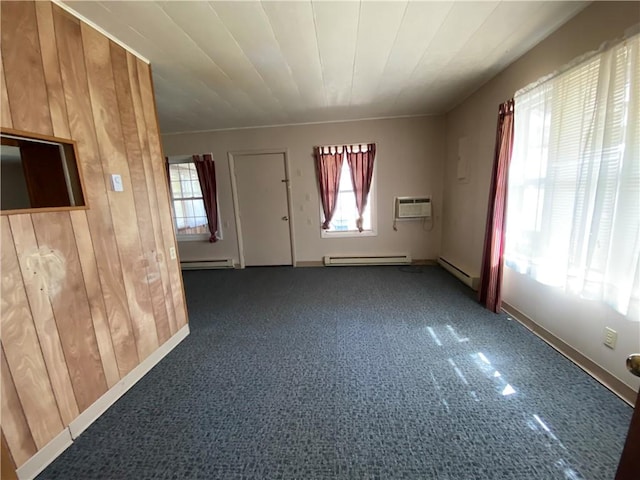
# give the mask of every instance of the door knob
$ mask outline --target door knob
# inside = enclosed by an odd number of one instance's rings
[[[283,216],[282,219],[283,221],[287,221],[288,220],[288,216]]]
[[[626,364],[627,368],[634,376],[640,377],[640,354],[632,354],[627,357]]]

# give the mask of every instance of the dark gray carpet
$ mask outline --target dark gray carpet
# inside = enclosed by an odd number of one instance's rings
[[[37,478],[47,479],[612,479],[633,409],[516,322],[480,308],[470,290],[437,267],[281,268],[185,272],[185,281],[192,334],[96,422],[72,446]]]

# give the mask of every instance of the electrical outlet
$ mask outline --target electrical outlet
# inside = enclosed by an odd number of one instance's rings
[[[175,246],[174,248],[173,246],[169,248],[169,252],[170,256],[171,259],[175,259],[177,258]]]
[[[612,329],[608,327],[605,327],[604,344],[610,348],[615,349],[617,338],[617,332]]]

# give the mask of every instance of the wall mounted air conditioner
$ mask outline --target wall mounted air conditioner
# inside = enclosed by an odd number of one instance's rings
[[[426,218],[431,217],[432,213],[431,198],[427,196],[428,197],[396,197],[395,202],[395,219],[421,218]]]

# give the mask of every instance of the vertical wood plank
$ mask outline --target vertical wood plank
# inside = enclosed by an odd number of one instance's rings
[[[158,198],[149,147],[149,140],[138,78],[137,61],[133,54],[127,52],[127,67],[139,142],[141,150],[145,178],[151,211],[151,218],[157,249],[156,260],[161,274],[164,293],[165,302],[169,318],[170,329],[172,335],[178,331],[175,309],[173,302],[173,289],[166,261],[164,261],[164,254],[167,250],[164,240],[160,217],[160,211],[158,207]]]
[[[82,169],[86,187],[85,193],[91,207],[86,213],[91,234],[97,267],[113,343],[120,375],[121,378],[138,365],[138,355],[130,319],[127,298],[125,293],[120,257],[115,240],[106,188],[106,178],[98,151],[84,63],[84,52],[82,44],[79,21],[54,4],[53,9],[55,31],[63,85],[72,138],[76,140],[79,157],[79,164]]]
[[[83,274],[93,323],[101,359],[108,387],[112,386],[119,380],[120,375],[114,350],[102,291],[95,261],[95,255],[85,211],[74,211],[70,213]],[[51,2],[36,2],[36,12],[42,53],[45,78],[49,95],[49,105],[55,135],[67,138],[71,136],[62,80],[55,31],[52,6]]]
[[[2,278],[0,292],[0,324],[2,335],[1,341],[21,405],[37,448],[42,448],[62,430],[63,426],[41,351],[24,287],[7,217],[0,217],[1,232],[1,265]]]
[[[2,431],[5,436],[10,451],[18,467],[20,466],[36,453],[37,449],[16,390],[9,367],[6,361],[4,350],[0,348],[0,358],[1,366],[0,377],[1,381],[0,400],[0,415],[2,419]]]
[[[13,128],[13,124],[12,120],[9,100],[6,85],[6,81],[4,71],[4,67],[2,59],[2,55],[0,53],[0,103],[0,126],[9,128]]]
[[[135,204],[129,168],[126,157],[110,58],[109,40],[91,27],[81,24],[81,30],[84,49],[86,53],[85,61],[94,121],[103,127],[96,130],[98,147],[102,161],[109,172],[121,174],[124,191],[108,193],[115,238],[123,265],[123,277],[140,360],[145,358],[158,348],[158,338],[148,284],[138,273],[144,270],[144,262],[138,229],[138,221],[136,213],[132,208]]]
[[[171,334],[161,275],[158,267],[156,245],[145,177],[142,154],[138,138],[137,127],[133,107],[125,49],[109,41],[112,66],[125,149],[129,167],[138,222],[138,227],[143,253],[144,262],[146,266],[146,278],[151,296],[154,316],[158,335],[158,339],[161,344],[170,338]]]
[[[186,304],[184,298],[184,290],[178,260],[167,260],[168,248],[176,244],[175,235],[169,201],[168,184],[160,142],[154,96],[151,80],[151,71],[149,66],[137,58],[138,76],[144,113],[149,141],[150,155],[152,160],[154,180],[158,198],[158,207],[160,214],[160,220],[165,246],[165,254],[161,257],[166,261],[172,286],[173,303],[175,307],[177,327],[180,328],[187,324]]]
[[[62,420],[64,425],[68,425],[79,413],[57,328],[50,301],[43,285],[43,279],[35,266],[30,264],[31,260],[37,258],[38,248],[30,214],[8,216],[16,250],[20,252],[18,259],[28,299],[40,345]]]
[[[50,112],[54,135],[63,138],[70,138],[70,133],[68,124],[66,107],[62,85],[53,20],[52,7],[52,3],[37,1],[35,5],[44,76],[47,89]]]
[[[9,451],[7,443],[3,432],[1,438],[1,444],[0,465],[1,469],[0,473],[0,477],[3,480],[17,480],[16,467],[14,460]]]
[[[77,244],[79,258],[87,292],[95,334],[108,387],[112,387],[120,378],[116,355],[114,349],[103,296],[91,238],[85,211],[70,211],[71,220]]]
[[[41,287],[47,291],[54,313],[72,384],[80,411],[84,411],[108,389],[94,331],[75,240],[69,214],[68,212],[45,213],[32,214],[33,227],[40,250],[33,254],[37,256],[32,263],[34,272],[45,277]]]
[[[49,109],[42,106],[48,105],[47,93],[44,76],[36,21],[35,2],[10,2],[0,2],[0,22],[1,48],[5,71],[6,83],[8,94],[11,104],[12,119],[14,128],[44,134],[53,134]]]

